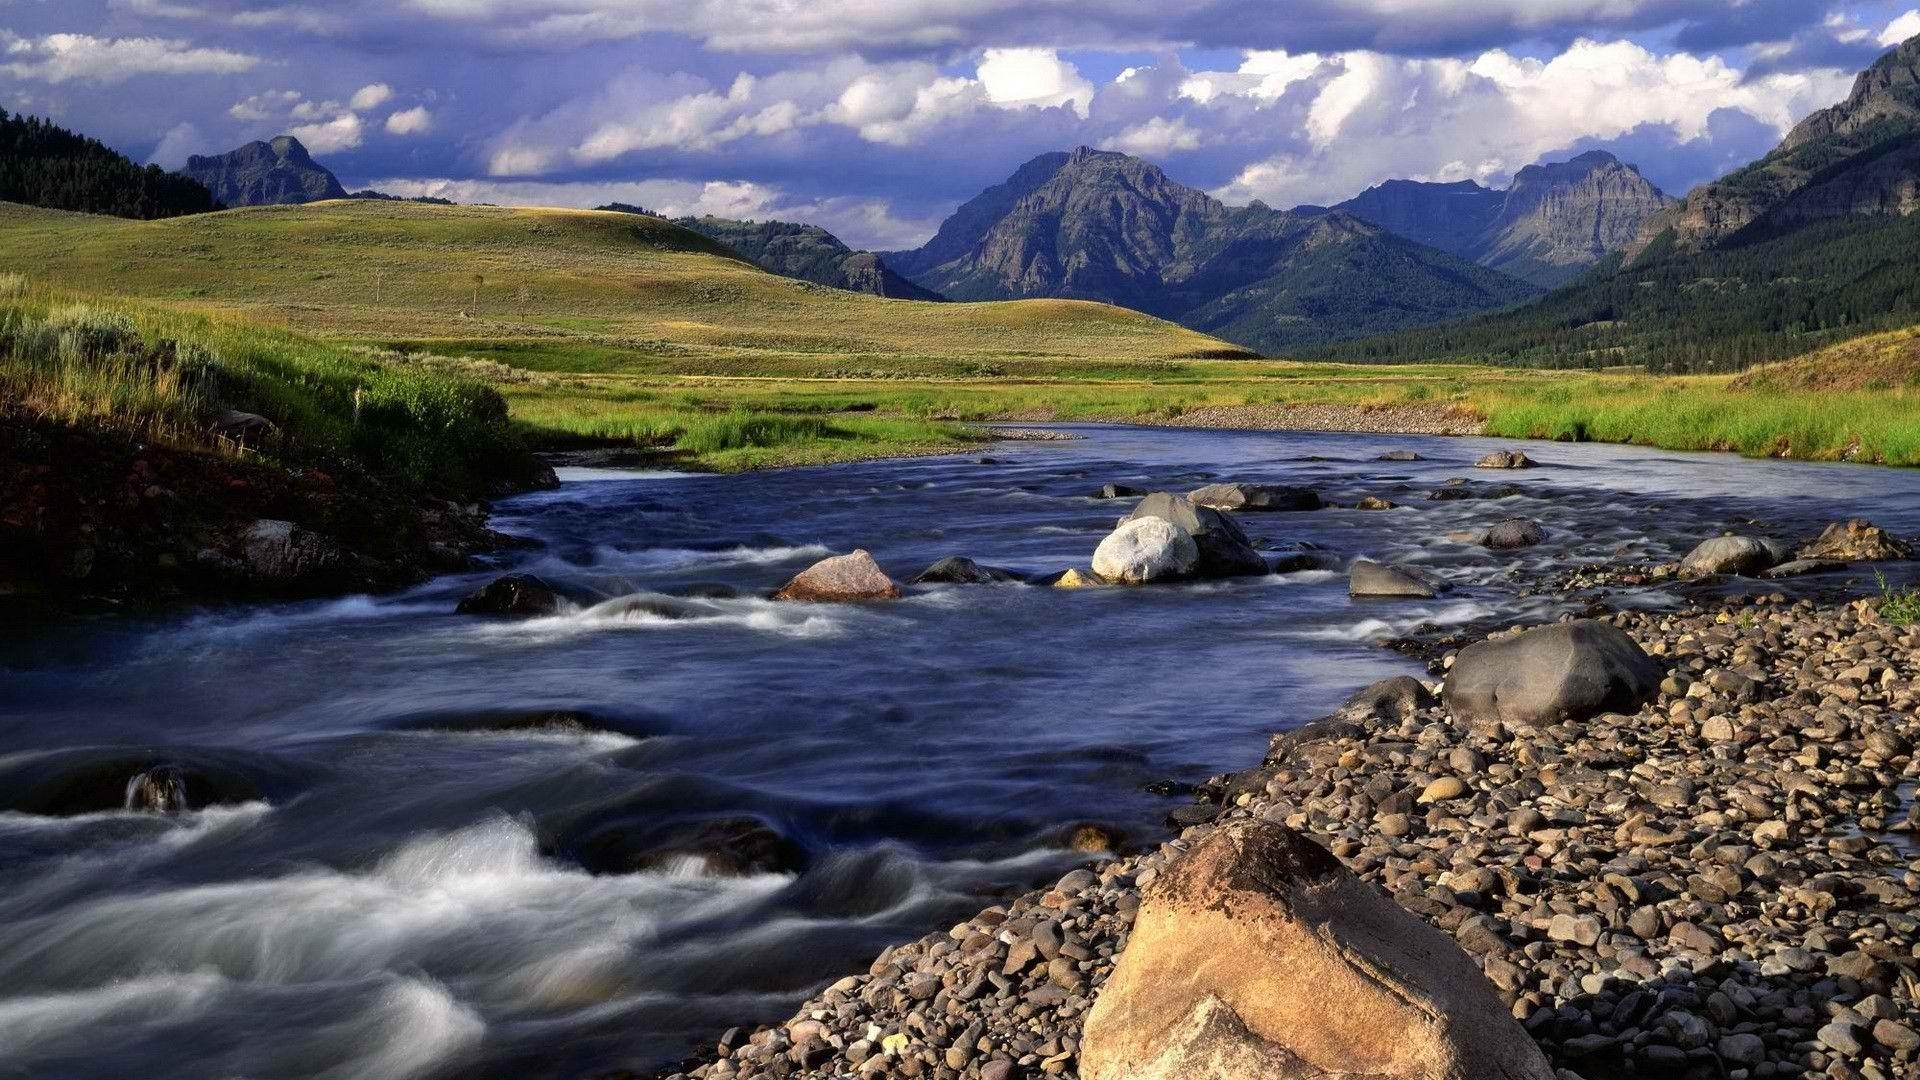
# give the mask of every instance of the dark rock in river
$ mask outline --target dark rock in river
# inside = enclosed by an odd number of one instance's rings
[[[953,556],[938,561],[912,579],[912,584],[986,584],[1022,581],[1024,576],[1013,571],[997,567],[983,566],[964,556]]]
[[[1800,559],[1846,562],[1904,560],[1911,556],[1911,546],[1887,531],[1863,519],[1852,519],[1828,526],[1817,539],[1801,548],[1797,554]]]
[[[1440,584],[1417,572],[1385,565],[1366,560],[1356,560],[1350,567],[1349,595],[1358,598],[1411,598],[1426,599],[1435,597],[1442,588]]]
[[[51,816],[69,816],[126,809],[170,813],[263,800],[269,783],[281,792],[291,790],[294,780],[278,765],[261,762],[256,775],[232,755],[187,748],[149,754],[130,754],[115,748],[78,748],[41,754],[18,754],[0,763],[0,810]]]
[[[1269,569],[1265,560],[1252,546],[1245,532],[1225,514],[1209,507],[1197,506],[1185,497],[1159,491],[1145,497],[1121,523],[1148,517],[1160,518],[1184,529],[1191,536],[1199,549],[1200,559],[1195,573],[1200,577],[1215,578],[1268,574]]]
[[[1464,484],[1444,486],[1429,493],[1426,499],[1439,502],[1460,501],[1496,500],[1525,494],[1524,489],[1514,485],[1503,485],[1492,487],[1478,487]]]
[[[518,573],[504,576],[463,598],[456,608],[458,614],[528,617],[552,615],[559,609],[559,595],[549,584],[535,575]]]
[[[187,773],[178,767],[168,764],[144,770],[128,782],[123,803],[124,809],[163,813],[183,812],[191,808]]]
[[[1493,469],[1521,469],[1533,467],[1537,464],[1522,451],[1516,450],[1495,451],[1482,457],[1475,462],[1475,467]]]
[[[1539,523],[1526,519],[1516,518],[1501,522],[1488,529],[1482,542],[1486,547],[1497,550],[1509,550],[1535,546],[1544,541],[1545,533]]]
[[[804,869],[807,861],[804,849],[769,823],[753,815],[657,823],[630,820],[614,821],[592,826],[561,843],[564,854],[593,873],[618,874],[663,870],[692,861],[707,875],[735,877],[766,873],[794,873]]]
[[[1127,945],[1086,1018],[1079,1065],[1082,1080],[1302,1080],[1334,1076],[1390,1080],[1554,1080],[1554,1071],[1470,957],[1454,942],[1360,879],[1323,848],[1279,824],[1242,820],[1219,827],[1145,888]]]
[[[798,575],[773,596],[774,600],[808,602],[847,602],[897,599],[904,595],[902,589],[878,567],[868,552],[861,548],[847,555],[822,560]]]
[[[1310,511],[1322,508],[1323,503],[1318,493],[1311,489],[1297,486],[1232,483],[1220,483],[1196,489],[1187,496],[1197,506],[1230,511]]]
[[[1420,454],[1410,450],[1395,450],[1381,454],[1376,460],[1391,462],[1412,462],[1421,460]]]
[[[1664,672],[1625,632],[1610,624],[1584,620],[1543,627],[1469,646],[1458,654],[1444,684],[1443,699],[1452,716],[1463,722],[1499,721],[1518,727],[1532,727],[1562,721],[1580,721],[1605,712],[1633,712],[1657,695]]]
[[[1763,540],[1742,536],[1723,536],[1707,540],[1693,549],[1681,562],[1681,575],[1692,577],[1726,574],[1742,576],[1755,576],[1782,561],[1775,550]]]

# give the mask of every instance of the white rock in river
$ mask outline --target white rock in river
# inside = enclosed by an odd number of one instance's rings
[[[1123,523],[1101,543],[1094,554],[1092,569],[1098,576],[1108,581],[1126,584],[1143,584],[1192,576],[1200,561],[1199,547],[1191,533],[1177,525],[1159,517],[1143,517]]]

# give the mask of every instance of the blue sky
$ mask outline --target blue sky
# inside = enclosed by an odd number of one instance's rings
[[[168,164],[288,131],[298,135],[351,186],[497,202],[591,205],[616,199],[666,210],[817,221],[860,247],[916,245],[952,207],[1040,152],[1086,144],[1135,152],[1230,202],[1328,203],[1392,176],[1505,183],[1518,167],[1591,148],[1612,149],[1675,194],[1764,152],[1799,118],[1844,96],[1854,73],[1895,41],[1920,33],[1920,0],[1862,3],[1809,0],[1016,0],[330,0],[0,0],[0,107],[52,116],[142,159]]]

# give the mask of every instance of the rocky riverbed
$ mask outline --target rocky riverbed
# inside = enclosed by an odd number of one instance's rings
[[[676,1077],[1075,1077],[1084,1020],[1127,943],[1143,890],[1208,833],[1237,818],[1281,822],[1318,840],[1355,873],[1446,933],[1472,958],[1566,1080],[1637,1076],[1897,1078],[1920,1076],[1920,860],[1913,845],[1916,713],[1920,700],[1920,632],[1882,619],[1873,600],[1819,604],[1776,594],[1726,599],[1672,613],[1625,612],[1605,617],[1658,664],[1660,686],[1643,708],[1576,721],[1517,725],[1468,707],[1446,708],[1415,679],[1394,680],[1363,693],[1334,717],[1276,737],[1266,761],[1244,772],[1214,777],[1168,816],[1179,834],[1153,850],[1095,863],[945,930],[891,950],[808,1001],[785,1025],[725,1033],[711,1058]]]

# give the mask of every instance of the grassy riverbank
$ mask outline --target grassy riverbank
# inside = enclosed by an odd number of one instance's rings
[[[84,594],[114,599],[307,593],[404,583],[498,542],[467,504],[541,482],[548,472],[528,453],[500,395],[486,383],[443,373],[394,367],[300,335],[140,302],[30,284],[18,275],[0,275],[0,596]]]
[[[1364,430],[1392,431],[1422,417],[1418,430],[1477,430],[1507,438],[1587,439],[1750,454],[1920,464],[1920,363],[1911,333],[1864,339],[1749,377],[1653,377],[1637,372],[1549,372],[1463,365],[1367,366],[1263,361],[1194,331],[1104,305],[1064,300],[959,305],[886,300],[775,277],[725,253],[704,237],[652,218],[590,212],[332,202],[139,223],[0,205],[0,253],[33,281],[143,299],[235,334],[322,350],[353,371],[490,384],[505,398],[518,433],[536,447],[627,446],[654,450],[667,465],[726,470],[967,449],[981,440],[971,421],[1183,423],[1219,409],[1252,426],[1326,426],[1347,417]]]

